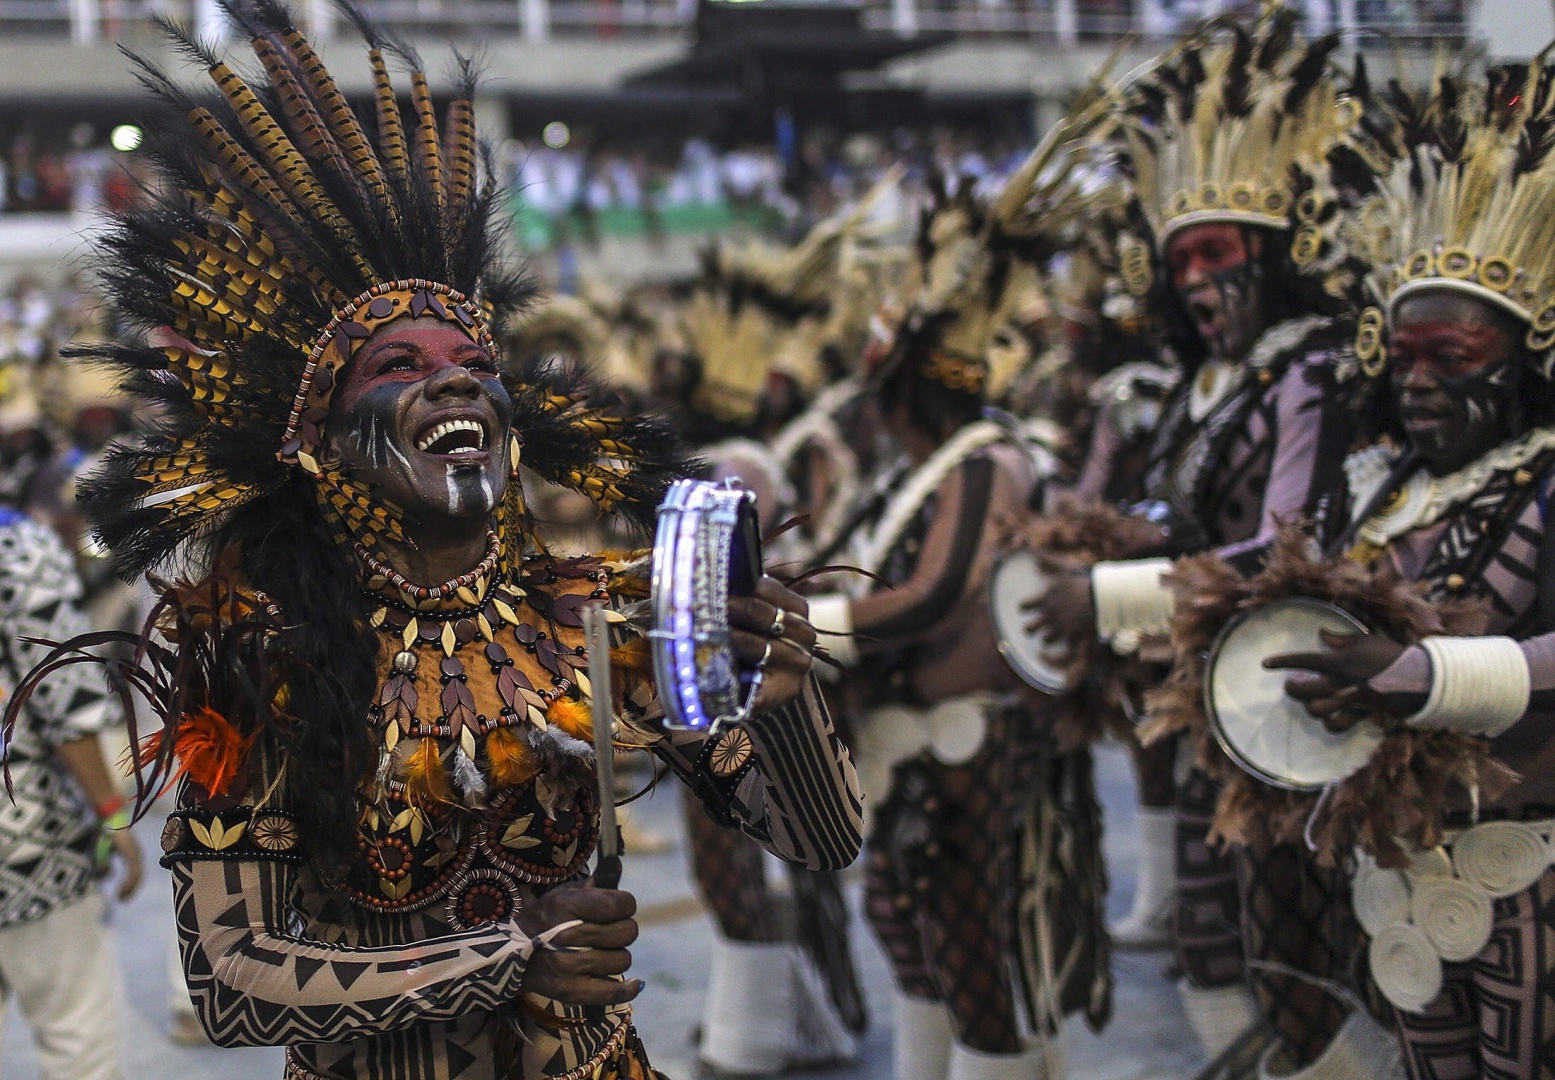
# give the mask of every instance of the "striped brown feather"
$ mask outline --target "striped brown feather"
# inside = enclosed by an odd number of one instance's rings
[[[394,220],[398,218],[398,207],[388,191],[385,172],[355,113],[307,39],[294,27],[282,31],[281,38],[294,57],[301,76],[310,88],[325,121],[354,171]]]
[[[472,103],[462,98],[452,102],[445,115],[446,134],[443,152],[449,182],[445,220],[450,223],[457,222],[465,210],[474,188],[478,152]]]
[[[376,276],[361,251],[353,231],[314,177],[307,161],[251,88],[224,62],[210,69],[211,77],[233,108],[245,135],[299,206],[328,231],[342,246],[344,252],[365,280],[373,280]]]
[[[445,193],[437,121],[429,87],[424,72],[412,71],[412,99],[417,121],[415,143],[420,165],[425,174],[432,192],[435,205],[440,208],[445,205]]]
[[[273,40],[267,37],[255,37],[250,44],[266,71],[281,106],[282,120],[297,149],[313,163],[331,168],[345,181],[361,183],[341,147],[336,141],[308,90],[297,76],[292,61]]]
[[[372,67],[379,149],[386,171],[396,179],[402,188],[409,188],[409,159],[403,121],[390,75],[381,50],[374,48],[369,51],[369,59]]]
[[[275,181],[266,169],[226,129],[207,108],[201,107],[188,114],[190,121],[201,140],[212,154],[213,162],[224,174],[254,192],[267,202],[273,211],[283,216],[298,229],[306,228],[301,213],[290,197]]]

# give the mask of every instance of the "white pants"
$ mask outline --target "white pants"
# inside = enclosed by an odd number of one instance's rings
[[[32,1032],[45,1080],[118,1080],[121,983],[114,945],[104,926],[105,898],[95,889],[80,900],[39,919],[0,929],[0,1011],[13,995]]]

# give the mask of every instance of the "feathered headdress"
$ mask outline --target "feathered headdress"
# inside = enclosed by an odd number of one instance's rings
[[[526,282],[498,265],[505,224],[500,195],[483,168],[474,128],[472,68],[463,63],[454,97],[440,123],[416,54],[344,7],[368,42],[374,89],[370,115],[358,116],[279,0],[223,0],[223,6],[249,40],[259,67],[247,75],[175,25],[162,24],[181,52],[208,73],[214,93],[187,92],[145,59],[133,58],[158,107],[146,143],[167,180],[143,207],[116,216],[104,246],[101,272],[117,310],[147,331],[170,329],[172,342],[159,348],[93,348],[134,394],[161,405],[165,420],[141,446],[118,448],[82,491],[97,533],[128,575],[162,562],[185,541],[218,528],[232,510],[278,492],[300,470],[312,477],[326,518],[337,532],[372,551],[385,537],[405,542],[399,515],[325,454],[322,441],[332,396],[355,350],[379,327],[405,316],[443,319],[491,352],[530,294]],[[511,459],[516,472],[519,445],[537,474],[647,521],[674,461],[662,428],[605,414],[543,370],[503,372],[516,404]],[[516,474],[497,522],[510,546],[528,529]],[[403,114],[388,70],[391,56],[410,67],[410,111]]]
[[[1115,186],[1095,182],[1102,148],[1098,138],[1109,120],[1112,90],[1104,83],[1110,63],[1069,111],[990,198],[979,198],[970,180],[964,180],[951,192],[939,177],[931,177],[933,202],[922,215],[917,242],[918,270],[922,284],[906,317],[907,335],[900,336],[895,356],[876,375],[885,379],[905,362],[917,362],[924,376],[949,388],[983,397],[988,391],[988,350],[995,334],[1023,300],[1022,277],[1068,243],[1084,218],[1115,201]]]
[[[1527,323],[1526,345],[1534,354],[1549,354],[1555,346],[1555,147],[1555,84],[1545,53],[1528,64],[1493,69],[1485,81],[1476,85],[1454,76],[1442,76],[1429,100],[1418,101],[1395,89],[1388,99],[1396,118],[1401,151],[1392,167],[1381,172],[1378,195],[1362,204],[1351,223],[1353,247],[1373,269],[1368,281],[1371,302],[1381,305],[1362,315],[1356,354],[1380,368],[1385,358],[1383,310],[1390,314],[1402,299],[1421,290],[1450,290],[1473,296]],[[1552,357],[1545,355],[1542,366],[1548,374]]]
[[[1298,228],[1294,251],[1316,259],[1322,239],[1311,231],[1329,222],[1328,201],[1313,180],[1334,148],[1355,133],[1365,111],[1331,70],[1330,58],[1340,42],[1337,34],[1306,42],[1297,31],[1298,14],[1282,3],[1266,3],[1250,28],[1232,19],[1215,20],[1187,38],[1130,88],[1125,113],[1125,157],[1142,217],[1158,253],[1176,231],[1198,223],[1225,222],[1280,230]],[[1148,249],[1124,254],[1131,288],[1143,294],[1152,273]]]
[[[787,248],[756,240],[721,245],[708,252],[698,290],[682,311],[682,327],[701,368],[700,380],[693,389],[691,405],[697,412],[721,421],[744,424],[756,419],[769,373],[786,374],[806,396],[816,391],[825,378],[819,354],[837,309],[836,301],[845,291],[844,276],[851,271],[857,244],[865,237],[867,221],[888,192],[900,183],[901,172],[893,169],[856,204],[816,224],[799,243]]]

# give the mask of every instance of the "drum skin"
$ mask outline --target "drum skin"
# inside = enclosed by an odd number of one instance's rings
[[[1046,591],[1048,577],[1034,552],[1020,550],[1003,557],[991,576],[989,602],[999,650],[1013,671],[1027,684],[1044,693],[1061,694],[1073,689],[1075,680],[1063,661],[1064,645],[1041,634],[1028,633],[1025,626],[1033,616],[1022,607]]]
[[[1363,721],[1344,733],[1332,733],[1299,702],[1285,694],[1284,685],[1293,672],[1263,668],[1263,660],[1280,653],[1322,651],[1320,632],[1366,633],[1368,629],[1353,616],[1332,604],[1309,598],[1298,597],[1277,601],[1242,615],[1226,627],[1211,648],[1204,681],[1204,707],[1212,731],[1223,750],[1242,768],[1265,783],[1291,791],[1317,791],[1350,775],[1366,764],[1384,740],[1380,727]]]

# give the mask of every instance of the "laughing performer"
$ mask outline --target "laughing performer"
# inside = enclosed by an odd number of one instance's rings
[[[624,979],[635,929],[631,894],[585,883],[599,828],[590,697],[610,694],[626,744],[652,748],[721,819],[783,858],[822,870],[847,866],[859,850],[859,801],[850,763],[808,681],[814,637],[801,600],[769,579],[729,608],[738,653],[766,670],[756,716],[711,738],[661,729],[635,621],[646,586],[621,557],[549,557],[519,490],[518,465],[642,523],[650,517],[676,460],[659,425],[611,416],[538,370],[510,371],[494,347],[527,291],[496,264],[501,197],[479,170],[468,79],[438,123],[425,77],[409,53],[411,112],[402,113],[375,28],[357,19],[372,48],[373,114],[359,118],[281,6],[259,0],[229,5],[263,69],[257,85],[176,31],[181,50],[206,68],[219,94],[196,100],[146,63],[141,74],[164,108],[151,145],[168,181],[147,206],[116,218],[102,271],[119,313],[141,327],[171,325],[187,346],[106,349],[102,358],[165,417],[141,446],[118,448],[85,486],[86,513],[125,575],[171,563],[194,579],[168,587],[120,684],[141,690],[165,725],[141,746],[142,805],[176,778],[180,801],[163,834],[187,982],[202,1024],[219,1046],[284,1045],[290,1080],[597,1080],[653,1077],[627,1006],[643,984]],[[613,607],[616,686],[590,686],[579,609],[594,602]]]

